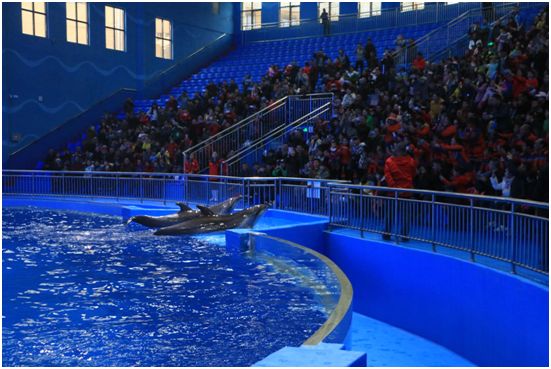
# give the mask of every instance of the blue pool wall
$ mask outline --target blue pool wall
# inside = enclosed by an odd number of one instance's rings
[[[434,253],[333,233],[326,233],[326,255],[344,271],[351,281],[355,292],[354,305],[355,311],[412,332],[444,346],[480,366],[548,366],[549,350],[549,293],[548,288],[513,275],[470,262]]]
[[[327,222],[323,218],[307,215],[301,215],[307,219],[303,224],[261,231],[317,250],[329,257],[344,271],[352,283],[354,291],[354,311],[406,330],[442,345],[480,366],[549,366],[549,291],[547,286],[478,264],[434,253],[336,233],[326,232]],[[3,196],[3,206],[16,206],[27,205],[120,215],[124,206],[163,208],[161,203],[148,205],[137,202],[115,203],[86,202],[81,199],[49,199]],[[284,216],[291,224],[299,221],[299,213],[270,210],[265,216]]]

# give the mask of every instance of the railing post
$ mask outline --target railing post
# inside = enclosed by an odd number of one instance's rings
[[[398,191],[394,190],[394,210],[393,219],[394,217],[393,223],[394,231],[397,238],[399,241],[398,222],[399,218],[398,211]],[[390,230],[391,235],[392,234],[392,230]]]
[[[34,172],[32,174],[32,194],[35,194],[36,196],[36,176]]]
[[[144,175],[140,174],[140,179],[139,177],[140,185],[140,202],[143,203],[144,191],[144,187],[143,176]]]
[[[475,252],[475,248],[474,241],[475,243],[474,230],[474,207],[473,200],[471,197],[470,202],[469,213],[470,219],[470,223],[469,228],[470,226],[470,233],[469,231],[470,237],[470,259],[471,261],[475,261],[474,250]]]
[[[329,183],[328,186],[328,231],[331,231],[332,227],[332,190],[331,183]]]
[[[511,240],[511,245],[510,243],[511,251],[511,272],[516,275],[516,254],[515,233],[514,229],[515,225],[515,205],[513,202],[511,205],[510,219],[509,224],[510,230],[509,232]]]
[[[166,176],[163,176],[163,182],[162,180],[163,190],[163,204],[166,205]]]
[[[359,199],[360,201],[360,214],[359,212],[360,220],[360,232],[362,239],[364,236],[364,211],[363,207],[364,201],[364,194],[363,189],[360,189]]]
[[[435,195],[433,192],[431,195],[431,236],[432,252],[436,252],[435,238],[436,232],[436,217],[435,210],[436,212],[435,203]]]
[[[65,189],[65,182],[66,180],[65,173],[62,173],[62,195],[65,195],[66,194]]]

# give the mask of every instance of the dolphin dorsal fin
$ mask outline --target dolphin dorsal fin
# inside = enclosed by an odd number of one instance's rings
[[[201,205],[197,205],[197,207],[200,211],[203,216],[214,216],[215,214],[212,210],[207,207]]]
[[[179,206],[181,212],[184,212],[192,210],[188,205],[182,202],[177,202],[176,205]]]

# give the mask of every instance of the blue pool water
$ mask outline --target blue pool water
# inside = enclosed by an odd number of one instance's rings
[[[227,253],[225,248],[212,244],[222,241],[222,234],[199,237],[155,237],[149,229],[125,227],[119,217],[32,208],[3,208],[3,292],[2,365],[11,366],[248,366],[284,346],[298,346],[322,325],[328,316],[313,291],[301,284],[299,277],[281,273],[269,265],[241,256]]]

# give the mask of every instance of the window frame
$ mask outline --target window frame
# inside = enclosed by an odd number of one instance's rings
[[[262,2],[241,2],[241,31],[249,31],[263,28],[262,27]],[[246,14],[250,14],[251,24],[246,26],[245,25],[244,20]],[[255,23],[256,15],[258,12],[260,21],[259,23]],[[250,4],[250,9],[245,10],[245,4]],[[255,6],[260,6],[256,9]]]
[[[155,17],[155,57],[160,59],[169,60],[174,60],[174,54],[173,45],[174,47],[173,38],[173,22],[168,19],[159,17]],[[170,38],[164,38],[165,32],[164,33],[165,22],[168,22],[170,26]],[[165,52],[164,43],[167,42],[170,44],[170,56],[168,57],[165,56]],[[161,56],[157,55],[157,50],[156,46],[159,39],[161,42]],[[157,26],[157,21],[161,21],[161,37],[158,37]]]
[[[88,2],[71,2],[66,4],[66,40],[68,43],[72,43],[80,45],[85,45],[90,46],[90,26],[89,22],[90,16],[89,10],[90,10]],[[79,24],[86,24],[86,43],[79,42]],[[76,41],[70,41],[68,38],[69,35],[68,30],[68,22],[74,22],[75,29]],[[80,20],[78,14],[78,4],[84,4],[86,8],[86,20],[84,21]],[[75,18],[69,18],[68,11],[68,5],[70,4],[75,6]]]
[[[104,10],[105,25],[104,29],[105,33],[105,49],[122,52],[127,52],[126,27],[126,9],[110,5],[105,5]],[[122,28],[117,28],[116,23],[116,10],[122,11]],[[112,30],[113,34],[113,48],[108,47],[107,42],[107,29]],[[117,49],[117,31],[122,32],[123,36],[122,41],[123,45],[122,49]],[[112,24],[110,27],[107,23],[107,8],[112,8],[113,14]]]
[[[48,10],[48,2],[41,2],[44,6],[44,12],[35,9],[36,2],[21,2],[21,32],[22,34],[35,37],[48,38],[48,16],[47,18]],[[25,13],[31,13],[32,21],[32,33],[25,32],[23,22],[23,17]],[[36,16],[37,14],[44,17],[44,35],[37,34],[36,29]],[[28,4],[31,3],[31,9],[24,8],[24,4]]]
[[[280,2],[279,17],[279,27],[285,28],[297,26],[301,25],[300,14],[300,7],[301,3],[300,2]],[[283,9],[288,9],[289,15],[288,19],[282,19],[282,13]],[[298,9],[298,19],[294,20],[293,17],[293,9]]]
[[[382,2],[358,2],[358,18],[367,18],[375,16],[379,16],[382,15]],[[362,3],[364,7],[365,6],[369,4],[369,10],[367,11],[362,11]],[[378,4],[379,8],[374,10],[373,7],[374,4]]]
[[[423,10],[425,7],[425,2],[400,2],[400,12],[404,12],[413,11]]]
[[[340,15],[340,2],[318,2],[318,19],[319,23],[322,23],[322,20],[320,19],[324,6],[321,5],[323,4],[328,4],[326,8],[330,22],[334,22],[339,21]],[[338,11],[336,15],[332,14],[334,13],[333,8],[334,10],[334,5]]]

